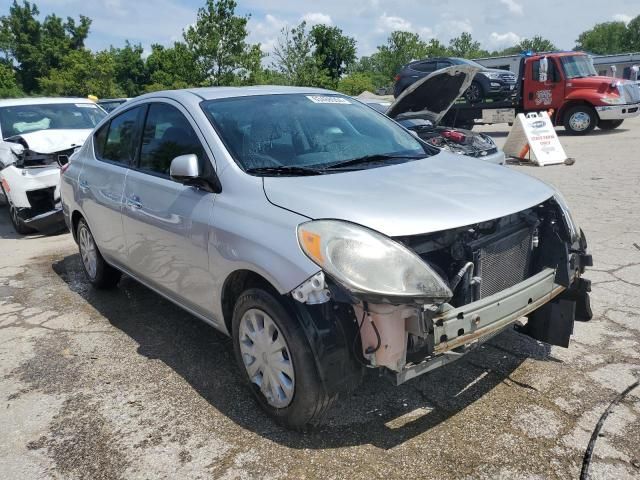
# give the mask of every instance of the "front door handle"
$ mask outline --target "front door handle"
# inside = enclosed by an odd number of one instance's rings
[[[80,179],[79,182],[79,188],[84,192],[85,192],[89,189],[89,185],[88,181],[84,179]]]
[[[142,204],[139,197],[136,195],[132,195],[126,199],[126,206],[132,209],[138,209],[142,208]]]

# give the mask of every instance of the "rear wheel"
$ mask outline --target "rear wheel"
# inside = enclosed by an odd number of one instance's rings
[[[112,288],[116,286],[121,276],[121,272],[105,262],[95,243],[94,239],[90,230],[84,219],[80,219],[77,226],[76,235],[78,242],[83,268],[88,279],[93,286],[100,289],[105,289]]]
[[[623,122],[622,118],[621,120],[600,120],[598,123],[598,127],[603,130],[612,130],[619,127]]]
[[[336,397],[327,394],[316,367],[313,355],[298,320],[290,313],[281,300],[265,290],[255,288],[247,290],[238,298],[233,312],[232,329],[235,356],[244,377],[261,407],[280,424],[296,430],[306,430],[319,424]]]
[[[577,105],[569,108],[564,115],[564,127],[571,135],[584,135],[592,131],[596,126],[598,122],[597,114],[593,108],[587,105]]]

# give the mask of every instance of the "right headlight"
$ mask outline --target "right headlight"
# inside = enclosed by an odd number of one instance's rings
[[[569,233],[572,243],[578,240],[580,235],[580,230],[572,215],[568,205],[564,197],[560,192],[560,191],[554,188],[555,189],[554,198],[556,202],[560,208],[564,219],[565,224]]]
[[[391,297],[421,298],[427,301],[446,301],[452,297],[452,292],[444,281],[433,269],[414,253],[401,244],[373,230],[349,222],[334,220],[316,220],[299,225],[297,231],[299,243],[305,254],[335,280],[354,293]]]

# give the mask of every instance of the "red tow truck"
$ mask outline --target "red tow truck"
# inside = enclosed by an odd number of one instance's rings
[[[625,119],[640,115],[640,86],[634,82],[598,75],[589,56],[582,52],[556,52],[551,53],[523,55],[519,69],[519,77],[513,96],[504,101],[472,104],[467,102],[454,104],[443,120],[442,124],[464,128],[470,128],[478,119],[484,123],[497,123],[512,122],[516,114],[534,111],[551,111],[555,125],[564,126],[569,133],[576,135],[585,135],[597,127],[606,131],[619,127]]]

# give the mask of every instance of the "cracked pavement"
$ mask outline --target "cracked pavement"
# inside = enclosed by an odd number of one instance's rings
[[[93,291],[84,280],[77,251],[70,235],[19,237],[13,233],[5,208],[0,213],[0,478],[223,478],[370,479],[374,478],[549,479],[578,478],[587,446],[598,420],[616,396],[640,378],[640,161],[640,119],[634,119],[612,132],[597,131],[584,138],[561,135],[561,141],[576,165],[543,167],[509,166],[554,184],[563,192],[589,241],[595,264],[585,275],[593,281],[593,321],[577,324],[569,349],[550,347],[509,330],[460,360],[396,388],[372,371],[358,390],[331,412],[328,425],[308,435],[284,431],[264,416],[241,383],[229,339],[127,277],[115,291]],[[592,479],[631,479],[640,477],[640,386],[613,408],[597,440],[589,472]],[[503,144],[507,134],[506,126],[481,127]]]

